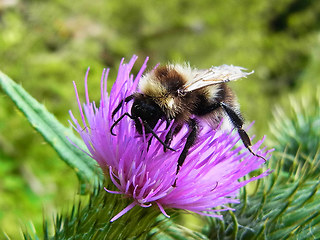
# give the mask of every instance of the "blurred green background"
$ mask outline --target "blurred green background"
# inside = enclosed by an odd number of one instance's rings
[[[120,60],[124,56],[128,61],[134,53],[140,57],[134,71],[138,71],[146,56],[150,57],[149,68],[159,63],[188,61],[194,66],[200,68],[208,68],[213,65],[231,64],[245,67],[256,72],[245,79],[231,84],[238,96],[242,112],[248,122],[257,121],[250,133],[260,137],[269,133],[268,124],[272,118],[272,111],[275,104],[288,105],[288,95],[292,93],[304,96],[312,94],[319,83],[320,45],[320,0],[263,0],[259,1],[249,0],[218,0],[214,1],[206,0],[194,1],[190,0],[136,1],[128,0],[88,1],[80,0],[76,2],[59,0],[44,1],[36,0],[0,0],[0,69],[21,85],[33,96],[47,107],[63,124],[68,125],[68,109],[77,110],[72,81],[76,81],[82,95],[85,70],[90,66],[89,85],[92,100],[98,100],[100,95],[99,84],[101,72],[105,66],[111,68],[110,80],[114,80]],[[78,189],[78,182],[74,173],[59,159],[57,155],[32,128],[7,96],[0,91],[0,228],[13,238],[20,236],[20,230],[31,220],[39,230],[44,216],[52,216],[54,212],[65,209],[72,204]]]

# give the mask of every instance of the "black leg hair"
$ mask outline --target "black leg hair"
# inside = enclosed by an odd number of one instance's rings
[[[188,121],[189,129],[189,134],[187,138],[187,140],[182,152],[179,157],[177,167],[176,173],[177,175],[186,158],[189,150],[193,145],[195,142],[198,135],[198,130],[199,128],[198,123],[195,119],[191,119]]]
[[[127,103],[127,102],[131,101],[134,97],[134,94],[131,95],[127,97],[123,100],[121,100],[117,107],[113,110],[112,114],[112,118],[113,118],[115,114],[119,111],[122,106],[123,102]]]
[[[250,139],[248,135],[244,129],[242,129],[243,124],[243,120],[240,114],[235,112],[233,109],[226,104],[222,102],[220,104],[221,106],[227,114],[231,121],[233,125],[237,128],[238,132],[239,135],[244,145],[250,152],[253,155],[263,159],[266,163],[267,160],[263,157],[253,152],[250,146],[252,146],[251,140]]]

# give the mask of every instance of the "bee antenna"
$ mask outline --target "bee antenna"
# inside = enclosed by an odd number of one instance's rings
[[[123,104],[124,101],[126,103],[130,101],[134,98],[134,94],[131,95],[127,97],[123,100],[120,101],[120,102],[114,110],[113,109],[112,116],[112,120],[114,116],[118,111],[119,111]]]
[[[112,125],[110,129],[110,133],[114,136],[115,136],[117,135],[113,133],[113,128],[126,116],[127,116],[132,119],[134,118],[127,112],[125,113],[118,118]]]

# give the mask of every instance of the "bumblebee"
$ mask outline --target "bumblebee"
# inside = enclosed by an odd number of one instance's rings
[[[252,154],[265,160],[263,157],[253,152],[250,147],[252,145],[249,136],[243,128],[244,121],[239,109],[239,105],[235,96],[227,83],[245,77],[253,72],[245,72],[245,68],[230,65],[214,66],[208,69],[200,69],[192,68],[188,65],[171,64],[171,65],[160,66],[144,75],[139,82],[138,91],[122,100],[112,113],[112,119],[124,104],[133,100],[133,104],[131,108],[131,113],[126,112],[115,121],[110,130],[114,136],[113,128],[126,116],[130,118],[135,122],[135,126],[138,133],[142,134],[142,123],[146,134],[151,133],[164,147],[164,151],[169,150],[175,151],[170,145],[173,138],[182,128],[186,124],[189,129],[185,145],[179,157],[176,172],[177,175],[186,158],[189,150],[194,144],[199,133],[199,122],[205,120],[214,130],[218,127],[222,119],[230,119],[229,124],[232,128],[236,128],[241,139],[244,145]],[[164,141],[153,130],[159,120],[165,121],[167,130],[170,127]],[[173,124],[170,123],[174,120]]]

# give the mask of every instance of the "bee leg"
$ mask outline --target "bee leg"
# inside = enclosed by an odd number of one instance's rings
[[[169,147],[171,144],[171,140],[172,142],[173,136],[174,136],[181,130],[182,126],[183,125],[178,124],[180,125],[174,126],[176,125],[172,125],[172,126],[168,132],[165,139],[165,145],[166,143]],[[166,150],[168,149],[164,148],[164,152],[168,151]]]
[[[239,114],[241,113],[236,113],[231,107],[226,104],[222,102],[220,104],[221,106],[227,114],[231,121],[233,125],[237,128],[238,132],[239,135],[244,145],[250,152],[253,155],[263,159],[266,163],[267,160],[263,157],[253,152],[250,146],[252,146],[251,140],[250,139],[248,135],[244,129],[242,129],[243,124],[243,120],[241,115]]]
[[[143,122],[144,127],[146,128],[147,132],[152,134],[152,136],[156,138],[164,147],[172,151],[176,151],[176,150],[167,145],[167,144],[160,139],[160,138],[153,130],[149,125],[147,122]],[[150,143],[151,145],[151,140]]]
[[[121,100],[117,107],[113,110],[112,115],[112,120],[114,116],[118,111],[119,111],[123,104],[124,101],[126,103],[130,101],[134,98],[134,94],[133,94],[127,97],[123,100]]]
[[[126,112],[127,113],[125,113],[116,120],[112,125],[110,129],[110,133],[114,136],[116,136],[115,132],[114,134],[113,132],[113,128],[126,116],[127,116],[132,119],[134,118],[130,115],[130,114]]]
[[[168,146],[170,146],[171,142],[173,138],[173,131],[172,127],[171,127],[168,132],[165,138],[165,139],[164,143]],[[164,149],[163,149],[165,153],[167,150],[167,149],[164,145]]]
[[[152,142],[152,137],[153,139],[152,135],[148,141],[147,150],[148,152],[150,147],[150,146]]]
[[[170,146],[173,136],[173,130],[174,126],[172,125],[169,130],[167,134],[166,135],[164,143],[169,146]],[[167,118],[165,118],[166,124],[166,128],[164,129],[168,129],[171,123],[171,122],[172,121]],[[166,149],[165,145],[163,151],[165,152],[167,151],[167,147]]]
[[[189,150],[193,145],[195,142],[198,135],[199,129],[198,123],[195,119],[191,119],[188,121],[189,129],[189,134],[187,138],[187,140],[182,152],[179,157],[177,167],[176,173],[177,175],[186,158]]]

